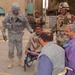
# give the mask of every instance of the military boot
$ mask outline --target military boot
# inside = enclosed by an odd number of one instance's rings
[[[18,58],[18,65],[22,67],[23,67],[23,65],[22,58]]]
[[[12,68],[13,66],[13,59],[11,57],[9,60],[8,69]]]

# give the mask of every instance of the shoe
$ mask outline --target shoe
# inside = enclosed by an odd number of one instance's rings
[[[13,59],[11,59],[9,60],[8,69],[11,69],[13,66]]]
[[[18,65],[22,67],[23,67],[22,58],[18,58]]]

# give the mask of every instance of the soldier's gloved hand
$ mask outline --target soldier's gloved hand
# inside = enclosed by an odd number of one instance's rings
[[[5,37],[4,35],[3,38],[6,42],[7,38],[6,35]]]

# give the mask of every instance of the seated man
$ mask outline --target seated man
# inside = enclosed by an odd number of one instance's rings
[[[38,40],[38,37],[42,30],[41,26],[39,25],[38,24],[35,28],[35,32],[31,34],[31,35],[27,44],[26,49],[26,53],[28,49],[29,50],[35,52],[40,53],[40,51],[42,47]]]
[[[38,37],[39,35],[42,31],[42,29],[40,25],[37,25],[35,28],[35,32],[31,34],[31,35],[27,44],[25,53],[26,55],[25,63],[27,64],[28,62],[28,56],[30,56],[30,60],[31,62],[34,58],[35,56],[37,58],[38,55],[41,51],[42,46],[41,45],[39,42]]]

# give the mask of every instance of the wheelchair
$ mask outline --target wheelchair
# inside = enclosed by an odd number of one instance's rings
[[[33,63],[34,60],[37,60],[38,54],[40,54],[29,50],[27,50],[27,52],[24,62],[24,71],[26,71],[26,67],[31,67]]]

